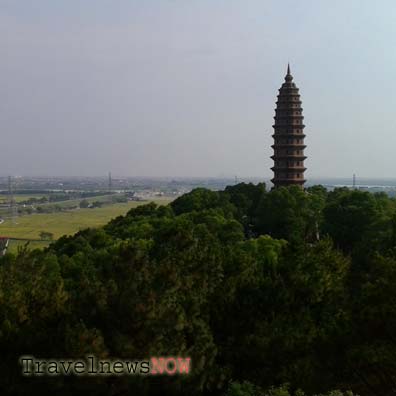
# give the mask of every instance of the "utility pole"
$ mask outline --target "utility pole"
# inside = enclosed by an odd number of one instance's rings
[[[8,198],[9,212],[10,220],[11,218],[13,224],[16,224],[16,220],[18,213],[18,211],[14,195],[14,188],[12,178],[10,175],[8,178]]]
[[[112,191],[112,177],[111,172],[109,172],[108,177],[108,190],[110,194]]]

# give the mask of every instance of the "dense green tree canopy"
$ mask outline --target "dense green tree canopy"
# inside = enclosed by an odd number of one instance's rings
[[[396,202],[385,195],[340,189],[329,192],[319,185],[305,190],[291,187],[266,191],[265,186],[242,183],[217,192],[199,188],[177,199],[168,206],[142,205],[115,219],[102,228],[82,230],[73,236],[64,236],[43,251],[22,249],[16,255],[8,254],[0,259],[0,306],[1,394],[63,394],[212,395],[259,396],[347,395],[349,389],[363,396],[394,394],[396,379]],[[98,357],[143,359],[152,356],[190,356],[193,363],[191,375],[157,378],[125,377],[66,378],[22,377],[18,356],[79,358],[91,353]]]

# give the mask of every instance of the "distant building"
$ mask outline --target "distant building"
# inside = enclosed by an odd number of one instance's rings
[[[295,185],[303,186],[305,182],[304,175],[305,170],[304,161],[307,157],[303,155],[305,147],[304,142],[305,135],[303,133],[304,128],[302,110],[299,91],[294,82],[288,65],[285,81],[280,88],[275,111],[274,134],[271,136],[275,139],[272,147],[275,154],[271,157],[274,161],[274,165],[271,169],[275,173],[272,181],[275,187]]]

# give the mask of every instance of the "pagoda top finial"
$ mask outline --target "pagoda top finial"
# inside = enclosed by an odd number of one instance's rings
[[[287,73],[285,77],[285,80],[288,81],[292,81],[293,78],[291,74],[290,73],[290,64],[288,63],[287,69]]]

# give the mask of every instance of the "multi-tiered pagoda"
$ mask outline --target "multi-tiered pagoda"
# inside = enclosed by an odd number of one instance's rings
[[[274,150],[274,154],[271,158],[275,161],[272,169],[275,177],[271,180],[275,187],[291,185],[298,185],[302,187],[305,183],[304,174],[305,170],[304,163],[305,158],[304,153],[305,146],[304,141],[305,136],[303,132],[304,128],[302,110],[299,91],[294,82],[288,65],[285,81],[280,88],[275,113],[274,134],[272,135],[274,139],[274,144],[272,147]]]

